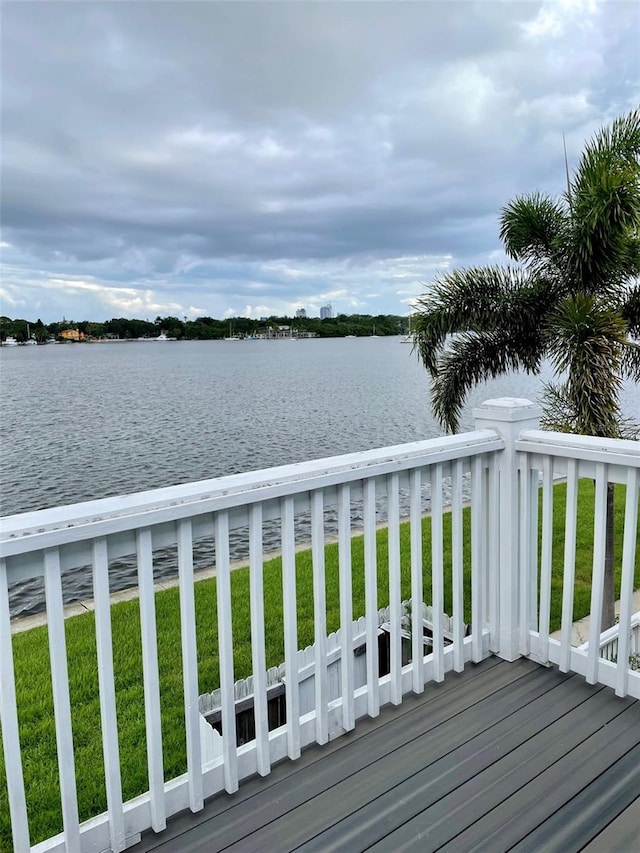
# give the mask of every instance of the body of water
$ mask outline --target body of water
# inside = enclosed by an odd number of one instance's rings
[[[428,379],[410,345],[401,345],[397,337],[286,341],[123,343],[0,348],[2,411],[0,422],[0,485],[3,516],[32,510],[433,437],[443,433],[431,415]],[[543,379],[522,374],[497,379],[472,391],[462,421],[463,428],[472,429],[472,406],[495,396],[540,397]],[[26,614],[42,608],[40,581],[12,592],[12,611]],[[65,599],[71,600],[91,595],[88,573],[65,580]],[[626,414],[640,419],[640,395],[636,386],[626,385],[622,396]],[[134,564],[121,567],[115,587],[135,584]],[[166,557],[166,572],[173,571],[173,559]],[[211,558],[204,552],[197,563]]]

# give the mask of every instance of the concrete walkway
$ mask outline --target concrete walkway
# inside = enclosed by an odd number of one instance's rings
[[[589,641],[590,616],[587,616],[573,623],[572,630],[572,637],[571,641],[572,645],[578,647]],[[640,612],[640,588],[633,593],[632,602],[632,613]],[[619,615],[620,609],[620,601],[616,601],[615,607],[616,619]],[[560,641],[560,631],[556,631],[549,636]]]

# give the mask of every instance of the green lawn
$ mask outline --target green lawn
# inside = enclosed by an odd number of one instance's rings
[[[62,830],[47,635],[44,627],[14,636],[14,654],[24,772],[33,844]],[[90,613],[66,620],[66,630],[79,804],[81,821],[106,810],[100,726],[94,615]],[[147,790],[146,756],[139,611],[136,599],[113,605],[112,615],[121,763],[125,801]],[[156,593],[165,777],[168,781],[186,770],[178,588]],[[195,594],[200,692],[208,692],[218,685],[216,578],[197,582]],[[593,482],[586,480],[580,483],[574,619],[589,613],[593,530]],[[232,572],[233,629],[236,679],[251,673],[249,577],[247,568]],[[265,563],[264,574],[267,666],[275,666],[283,661],[281,563],[279,558]],[[311,554],[306,550],[296,556],[299,648],[313,643],[313,604]],[[560,625],[565,486],[557,485],[554,491],[554,568],[551,631]],[[330,544],[326,551],[327,631],[335,631],[339,627],[338,545]],[[363,538],[352,539],[354,619],[364,613]],[[377,532],[379,608],[388,605],[387,530]],[[11,850],[10,824],[3,762],[0,754],[0,850]],[[470,622],[470,510],[464,510],[465,620]],[[451,613],[451,541],[450,516],[444,515],[445,610]],[[410,598],[410,544],[408,523],[401,528],[402,599]],[[424,518],[423,531],[425,601],[430,600],[431,519]],[[624,512],[624,487],[616,491],[617,559],[619,563]],[[635,587],[640,586],[640,550],[636,558]]]

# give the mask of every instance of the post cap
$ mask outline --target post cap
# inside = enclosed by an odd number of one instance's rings
[[[474,419],[492,420],[512,422],[524,420],[539,419],[543,412],[539,405],[525,398],[506,397],[487,400],[473,410]]]

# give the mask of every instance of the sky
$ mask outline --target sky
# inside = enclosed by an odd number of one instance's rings
[[[335,313],[408,314],[414,301],[447,269],[505,261],[497,234],[500,210],[514,195],[538,189],[559,195],[565,186],[564,133],[570,168],[593,131],[640,103],[640,3],[630,0],[383,2],[225,2],[4,0],[1,9],[1,315],[56,321],[175,315],[180,318],[291,315],[300,307],[313,317],[329,302]]]

